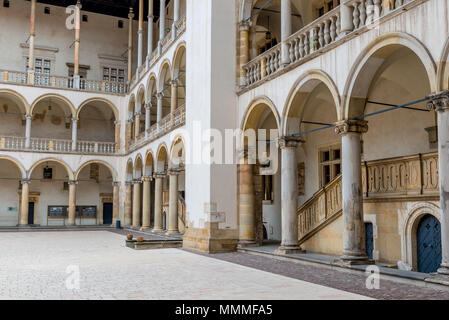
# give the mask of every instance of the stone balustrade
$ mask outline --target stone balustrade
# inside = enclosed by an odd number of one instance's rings
[[[362,179],[364,200],[393,199],[410,199],[416,197],[429,196],[438,197],[439,193],[438,158],[438,153],[424,154],[371,161],[362,164]],[[339,216],[342,212],[342,184],[341,175],[326,186],[317,192],[298,209],[298,234],[300,242],[304,241],[320,230]]]
[[[352,31],[346,34],[341,34],[341,27],[340,6],[335,8],[293,34],[285,40],[289,61],[283,61],[283,66],[281,63],[282,49],[282,42],[263,53],[243,66],[245,74],[244,84],[241,88],[242,90],[256,85],[269,76],[274,76],[281,73],[284,68],[292,65],[296,66],[302,63],[327,49],[331,49],[333,44],[338,45],[344,43],[349,37],[353,37],[365,30],[376,27],[381,22],[383,18],[393,17],[401,13],[406,6],[418,5],[424,0],[399,0],[391,1],[391,7],[383,7],[381,0],[350,0],[344,3],[351,10],[352,20]]]

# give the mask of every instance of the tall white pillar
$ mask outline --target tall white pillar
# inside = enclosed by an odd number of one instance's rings
[[[29,54],[28,73],[28,84],[34,84],[34,58],[35,36],[35,24],[36,0],[31,0],[31,4],[30,23],[30,28],[29,49]]]
[[[165,11],[166,9],[165,4],[165,0],[160,0],[160,29],[159,44],[165,36]]]
[[[128,16],[129,20],[128,40],[128,84],[129,86],[132,78],[132,59],[133,39],[133,22],[134,16],[133,9],[134,8],[130,7]]]
[[[114,181],[113,184],[113,224],[114,226],[119,219],[121,219],[119,217],[120,197],[120,182],[116,181]]]
[[[141,200],[140,185],[142,181],[140,180],[135,180],[134,182],[133,189],[132,218],[132,224],[133,228],[140,228],[141,224]]]
[[[148,138],[149,134],[149,130],[151,125],[151,103],[150,103],[146,105],[145,111],[145,138]]]
[[[366,264],[368,260],[365,249],[365,230],[363,212],[363,195],[361,159],[361,134],[368,132],[368,126],[366,121],[358,120],[340,121],[336,125],[335,133],[342,135],[342,199],[343,221],[343,254],[340,261],[347,264]]]
[[[171,170],[169,173],[169,204],[168,223],[168,227],[167,234],[175,234],[179,233],[178,226],[178,176],[179,172],[176,170]]]
[[[172,38],[175,39],[177,35],[176,32],[176,25],[180,18],[180,1],[178,0],[174,0],[174,20],[172,26]]]
[[[162,119],[163,105],[163,97],[164,97],[162,92],[158,92],[160,93],[157,93],[157,120],[158,126]]]
[[[146,176],[142,178],[143,184],[143,195],[142,203],[143,201],[142,222],[142,229],[145,230],[150,229],[151,213],[151,185],[152,177],[150,176]]]
[[[25,137],[26,139],[25,144],[25,148],[28,149],[31,147],[31,132],[32,116],[30,115],[26,115],[26,124]]]
[[[81,15],[81,8],[82,6],[79,0],[78,0],[76,5],[75,12],[75,41],[74,48],[75,52],[74,57],[75,57],[74,62],[74,74],[73,78],[74,82],[74,88],[76,89],[80,89],[79,63],[80,43],[80,37]]]
[[[78,119],[76,118],[72,118],[72,151],[76,151],[77,149],[77,127]]]
[[[162,219],[162,213],[163,197],[162,186],[164,175],[162,174],[154,174],[153,176],[155,179],[155,199],[154,220],[154,226],[153,231],[155,232],[159,232],[163,230]]]
[[[438,276],[443,277],[443,283],[448,284],[449,282],[449,91],[446,91],[432,97],[432,101],[428,104],[428,108],[437,111],[438,127],[438,145],[439,167],[440,208],[441,237],[442,257],[441,267],[438,270]]]
[[[76,186],[78,182],[76,181],[70,181],[68,182],[69,186],[69,206],[68,221],[68,225],[73,227],[76,223]]]
[[[148,37],[147,54],[148,58],[149,58],[153,51],[153,26],[154,14],[153,1],[155,0],[149,0],[148,7],[149,5],[148,18]]]
[[[143,60],[143,0],[139,0],[139,10],[138,39],[138,63],[137,70],[136,74],[138,74],[138,69],[142,66]]]
[[[19,223],[20,226],[28,225],[29,195],[29,185],[31,181],[29,180],[22,180],[21,182],[22,186],[21,203],[21,207]]]
[[[281,0],[281,42],[282,40],[281,51],[282,55],[281,60],[282,65],[286,65],[286,64],[290,63],[289,50],[288,46],[286,42],[287,38],[291,35],[292,30],[291,23],[291,0]]]
[[[299,245],[298,238],[298,217],[297,213],[298,207],[298,182],[296,149],[301,141],[298,137],[282,137],[279,141],[279,145],[281,149],[281,224],[282,228],[281,237],[282,238],[281,245],[275,252],[279,254],[284,254],[301,253],[302,251]]]

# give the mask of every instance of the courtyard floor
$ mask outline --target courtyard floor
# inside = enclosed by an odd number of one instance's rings
[[[179,249],[165,249],[145,251],[138,251],[126,248],[123,234],[104,230],[97,231],[7,232],[0,233],[0,299],[195,299],[252,299],[256,300],[265,299],[367,299],[371,298],[392,299],[449,299],[449,292],[441,291],[385,281],[381,281],[381,290],[366,290],[364,276],[345,273],[337,270],[329,270],[243,253],[208,255],[194,253]]]

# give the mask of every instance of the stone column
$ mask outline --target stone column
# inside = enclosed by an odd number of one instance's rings
[[[178,81],[176,80],[172,80],[171,83],[171,113],[173,114],[176,109],[177,109],[178,103]]]
[[[133,119],[128,119],[127,123],[126,124],[125,142],[125,149],[127,150],[129,149],[132,137],[132,131]]]
[[[432,101],[427,104],[429,109],[437,111],[438,131],[438,145],[439,167],[440,208],[441,237],[442,257],[442,262],[438,272],[437,278],[442,278],[441,284],[449,284],[449,91],[445,91],[432,97]]]
[[[129,20],[129,26],[128,45],[128,82],[129,86],[132,78],[132,58],[133,40],[133,35],[132,37],[133,31],[133,20],[134,16],[133,9],[134,8],[130,7],[128,16]]]
[[[178,226],[178,178],[179,170],[171,170],[169,173],[169,206],[168,221],[168,225],[167,234],[175,234],[179,233]]]
[[[139,13],[138,32],[138,61],[137,70],[136,74],[138,74],[138,69],[142,66],[143,58],[143,9],[143,0],[139,0]]]
[[[162,40],[165,36],[165,8],[166,10],[165,2],[167,1],[163,0],[160,0],[160,31],[159,42],[160,44]]]
[[[140,133],[140,118],[141,114],[140,112],[136,112],[135,115],[135,136],[134,136],[136,143],[138,138],[138,137]]]
[[[143,184],[143,216],[142,229],[145,230],[150,229],[151,215],[151,185],[152,177],[150,176],[146,176],[142,178]]]
[[[342,135],[342,199],[343,221],[343,254],[341,258],[341,262],[347,264],[366,264],[368,260],[365,249],[365,236],[363,210],[363,193],[362,178],[361,174],[362,170],[361,165],[362,161],[361,156],[361,135],[368,131],[368,126],[366,121],[359,120],[340,121],[336,125],[335,133]]]
[[[178,0],[174,0],[174,20],[172,26],[172,36],[173,40],[175,39],[177,35],[176,34],[176,24],[179,20],[180,18],[180,1]]]
[[[115,126],[115,151],[118,153],[121,147],[121,141],[120,137],[121,123],[119,120],[117,120],[114,122]]]
[[[140,228],[141,224],[141,202],[140,185],[142,181],[140,180],[136,180],[134,181],[133,190],[133,194],[132,215],[132,224],[133,228]]]
[[[157,120],[158,126],[162,119],[163,105],[163,97],[164,97],[162,92],[158,92],[156,96],[157,96]]]
[[[159,232],[163,230],[162,219],[162,210],[163,200],[162,187],[164,175],[162,174],[156,174],[152,176],[155,178],[155,203],[154,222],[154,226],[153,231],[155,232]]]
[[[281,64],[286,66],[289,62],[290,64],[289,50],[288,46],[286,42],[287,38],[291,35],[292,30],[291,23],[291,0],[281,0],[281,42],[282,40],[281,51],[282,54],[281,59]]]
[[[151,125],[151,103],[148,103],[145,109],[145,138],[148,138],[149,134],[149,130]]]
[[[241,164],[238,166],[239,174],[239,243],[239,247],[242,247],[256,244],[255,239],[255,196],[254,189],[253,168],[253,164]]]
[[[353,29],[353,19],[352,8],[344,3],[348,1],[346,0],[342,0],[340,6],[340,16],[341,30],[339,36],[339,37],[343,37],[350,33]]]
[[[153,1],[155,0],[149,0],[148,7],[149,7],[148,16],[148,46],[147,54],[148,58],[150,57],[153,51],[153,24],[154,14]]]
[[[30,26],[29,48],[29,53],[28,74],[28,84],[34,84],[34,58],[35,36],[35,20],[36,4],[37,0],[31,0]]]
[[[81,14],[80,12],[82,7],[80,1],[78,0],[76,5],[75,12],[75,36],[74,51],[75,49],[74,58],[74,88],[76,89],[80,89],[79,63],[80,41],[80,36]]]
[[[124,217],[125,221],[124,222],[125,226],[131,226],[132,224],[132,182],[126,182],[125,187],[125,215]]]
[[[19,226],[23,226],[28,225],[29,202],[29,186],[31,182],[30,180],[23,180],[21,181],[22,187],[21,200],[20,217],[19,222]]]
[[[281,246],[275,251],[279,254],[286,254],[299,253],[303,252],[299,246],[298,237],[298,217],[297,213],[298,207],[298,185],[297,162],[296,154],[298,145],[303,141],[298,137],[282,137],[279,141],[279,145],[281,149],[281,213],[282,239]]]
[[[113,224],[114,226],[119,219],[120,199],[120,182],[115,181],[114,183],[113,181]]]
[[[78,119],[76,118],[72,118],[72,151],[76,151],[77,149],[77,125]]]
[[[31,147],[31,131],[32,117],[31,115],[27,115],[25,116],[26,120],[26,126],[25,135],[26,139],[25,144],[25,148],[28,149]]]
[[[240,85],[242,86],[246,85],[245,79],[246,77],[246,73],[243,67],[245,64],[249,62],[249,34],[250,22],[246,21],[242,21],[244,22],[240,22],[239,26],[240,40]]]
[[[76,225],[76,186],[78,182],[76,181],[70,181],[68,182],[69,186],[69,205],[68,222],[68,226],[72,226]]]

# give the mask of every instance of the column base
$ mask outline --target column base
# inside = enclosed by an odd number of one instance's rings
[[[429,278],[425,278],[426,283],[427,282],[444,285],[449,286],[449,268],[444,266],[443,266],[439,268],[436,273],[429,274]]]
[[[181,233],[177,230],[168,230],[165,234],[168,235],[179,234]]]
[[[301,254],[306,252],[306,251],[301,249],[300,246],[281,246],[275,250],[275,254],[280,255],[297,254]]]
[[[367,265],[371,265],[375,264],[375,260],[370,259],[366,256],[352,256],[344,255],[340,257],[340,259],[335,263],[342,266]]]
[[[148,226],[142,226],[140,229],[140,231],[150,230],[152,229]]]
[[[163,229],[159,228],[153,228],[152,232],[155,233],[159,233],[165,231]]]
[[[237,248],[238,248],[255,247],[259,246],[259,245],[256,241],[252,240],[239,240],[238,245],[237,243]]]
[[[183,237],[183,248],[196,251],[204,252],[212,254],[217,253],[234,252],[236,250],[238,234],[238,230],[232,229],[219,229],[219,222],[206,222],[204,228],[195,228],[191,227],[187,228]]]

